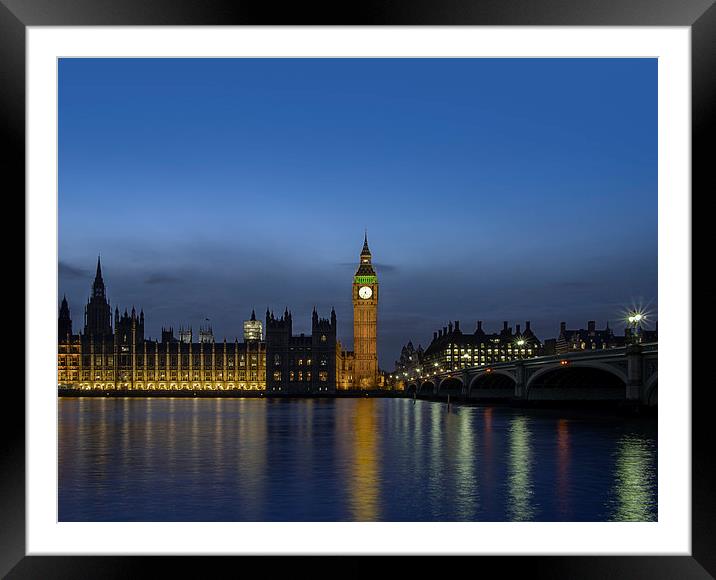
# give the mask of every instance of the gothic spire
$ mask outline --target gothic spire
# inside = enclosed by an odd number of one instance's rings
[[[368,245],[367,234],[367,229],[364,236],[364,242],[362,250],[360,254],[359,267],[356,276],[375,276],[375,273],[371,265],[372,257],[371,252]]]
[[[99,337],[111,334],[111,309],[106,297],[106,290],[102,275],[101,264],[101,259],[98,254],[96,273],[90,298],[85,309],[85,334],[92,335]]]
[[[370,255],[371,253],[369,249],[367,238],[367,228],[365,231],[364,242],[364,244],[361,253],[361,255]]]
[[[68,336],[72,334],[72,323],[68,304],[65,296],[63,294],[63,298],[59,312],[58,325],[58,335],[60,340],[66,340]]]
[[[98,256],[97,267],[96,272],[96,276],[92,286],[94,296],[104,299],[105,297],[105,287],[102,276],[101,263],[99,255]]]
[[[99,282],[103,282],[102,277],[101,264],[100,255],[98,254],[97,268],[96,271],[95,283]]]

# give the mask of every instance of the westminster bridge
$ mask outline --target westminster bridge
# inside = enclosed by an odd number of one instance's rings
[[[544,401],[620,401],[649,406],[657,405],[657,380],[658,342],[594,351],[579,351],[557,355],[515,360],[508,362],[419,375],[416,371],[404,381],[404,388],[410,396],[441,397],[451,396],[469,400]]]

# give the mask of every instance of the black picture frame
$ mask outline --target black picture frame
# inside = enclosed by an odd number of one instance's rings
[[[305,4],[296,2],[280,9],[272,2],[164,0],[0,0],[0,121],[6,146],[3,163],[5,201],[25,189],[25,38],[27,26],[152,25],[540,25],[569,26],[685,26],[691,28],[692,86],[692,191],[701,191],[701,198],[715,191],[713,154],[709,154],[716,92],[716,8],[712,0],[543,0],[438,0],[386,1],[368,0],[358,3]],[[714,398],[707,384],[692,391],[692,556],[580,556],[480,557],[479,570],[482,574],[497,570],[503,578],[523,571],[533,578],[707,578],[716,576],[716,516],[711,421]],[[204,577],[217,561],[211,557],[81,556],[25,556],[25,393],[6,385],[3,400],[0,492],[0,574],[13,578],[91,578],[140,577],[155,574]],[[295,566],[294,557],[260,561],[263,575],[270,575],[272,565]],[[231,557],[222,559],[237,573],[245,564]],[[693,342],[694,360],[706,355],[700,343]],[[363,558],[355,565],[366,568],[376,564],[374,558]],[[333,563],[339,571],[344,561]]]

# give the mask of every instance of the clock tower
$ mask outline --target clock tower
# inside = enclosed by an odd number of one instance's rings
[[[378,282],[376,274],[371,263],[372,257],[368,245],[366,232],[363,248],[360,255],[360,262],[353,280],[352,297],[354,313],[354,340],[355,364],[354,368],[355,386],[359,388],[375,388],[378,384],[377,330]]]

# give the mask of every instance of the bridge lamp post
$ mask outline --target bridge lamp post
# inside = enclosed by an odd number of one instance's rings
[[[645,315],[641,312],[633,312],[628,316],[627,321],[631,325],[632,329],[632,341],[637,344],[641,331],[641,325],[645,320]]]
[[[522,351],[525,344],[525,339],[521,338],[516,341],[516,343],[518,347],[518,358],[522,359],[523,355]]]

